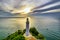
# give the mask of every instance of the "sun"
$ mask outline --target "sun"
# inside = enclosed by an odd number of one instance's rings
[[[31,12],[32,12],[32,7],[25,7],[25,8],[21,10],[21,14],[27,14]]]
[[[23,11],[24,13],[28,13],[31,12],[31,8],[29,7],[25,8]]]
[[[21,7],[21,9],[16,10],[18,9],[13,9],[15,10],[11,12],[14,13],[18,13],[23,14],[27,14],[31,12],[32,12],[33,6],[23,6],[25,7]]]

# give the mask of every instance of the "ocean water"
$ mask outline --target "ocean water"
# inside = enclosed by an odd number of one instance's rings
[[[43,34],[45,36],[46,40],[60,40],[60,25],[59,18],[52,17],[48,16],[34,16],[29,19],[30,23],[30,27],[35,27],[39,33]],[[26,22],[26,18],[0,18],[0,40],[4,39],[5,38],[9,35],[13,33],[19,29],[22,30],[27,26],[25,26]]]

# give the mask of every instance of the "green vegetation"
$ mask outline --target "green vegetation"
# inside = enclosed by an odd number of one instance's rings
[[[34,28],[30,28],[30,33],[34,36],[38,35],[39,34],[35,28],[33,27]]]
[[[21,30],[18,30],[18,31],[8,36],[7,38],[3,39],[4,40],[25,40],[25,36],[24,38],[23,33]]]
[[[35,37],[38,39],[45,40],[44,36],[41,34],[33,27],[34,28],[30,28],[30,33]]]
[[[22,35],[20,35],[14,38],[12,39],[15,40],[25,40],[25,37]]]
[[[19,30],[12,34],[7,37],[8,38],[2,39],[5,40],[25,40],[25,37],[22,35],[25,33],[26,29],[22,30],[24,31]],[[44,36],[41,34],[33,27],[34,28],[30,28],[30,32],[32,35],[33,36],[37,39],[45,40]]]

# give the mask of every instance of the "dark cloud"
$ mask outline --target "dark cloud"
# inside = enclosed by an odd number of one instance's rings
[[[43,8],[43,7],[51,5],[55,3],[60,2],[60,0],[43,0],[45,1],[41,0],[36,0],[38,1],[34,0],[0,0],[0,10],[3,10],[7,12],[12,12],[10,11],[16,9],[20,9],[20,8],[22,5],[33,4],[37,7],[35,8],[40,10],[36,10],[33,12],[42,12],[51,10],[55,9],[59,9],[60,7],[60,5],[56,6],[53,7],[53,6],[46,9],[41,10],[38,8]],[[10,13],[7,14],[10,15]],[[1,11],[0,13],[1,15]]]
[[[52,4],[60,1],[60,0],[53,0],[43,5],[36,7],[36,9],[39,8]]]

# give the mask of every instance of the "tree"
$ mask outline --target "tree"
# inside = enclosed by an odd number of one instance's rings
[[[33,27],[34,28],[30,28],[30,33],[34,36],[38,35],[39,34],[37,30]]]
[[[25,40],[25,37],[22,35],[20,35],[18,36],[11,40]]]

